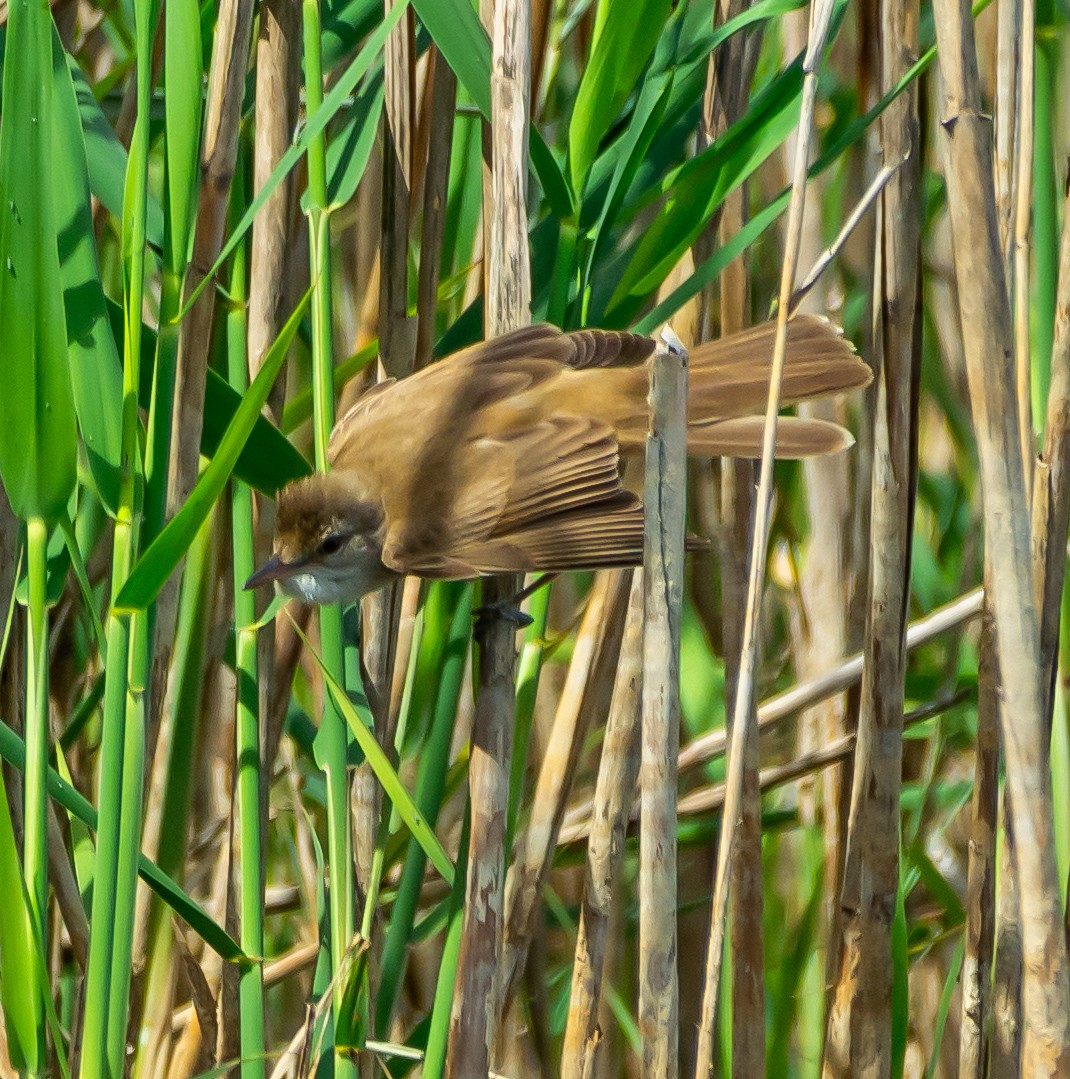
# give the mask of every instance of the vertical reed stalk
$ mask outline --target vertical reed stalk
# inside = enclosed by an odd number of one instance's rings
[[[904,161],[882,193],[874,284],[874,341],[877,384],[871,502],[870,567],[858,731],[839,912],[839,968],[830,1011],[823,1072],[825,1076],[886,1076],[893,1057],[894,961],[892,935],[899,888],[902,737],[906,661],[905,634],[908,611],[917,461],[917,404],[922,324],[918,312],[920,252],[920,145],[916,92],[908,91],[895,100],[881,118],[881,148],[885,162]],[[917,48],[918,8],[911,0],[884,0],[881,11],[881,93],[887,92],[910,66]]]
[[[332,971],[335,975],[333,993],[336,1030],[345,996],[346,982],[340,975],[354,931],[354,887],[347,754],[348,737],[344,719],[325,691],[319,734],[327,787],[328,861]],[[332,285],[329,213],[327,209],[326,166],[326,139],[322,133],[311,141],[307,156],[308,174],[310,261],[312,282],[313,428],[316,469],[328,470],[327,447],[335,416],[332,331]],[[319,0],[303,0],[303,19],[306,105],[310,116],[321,106],[323,97],[322,44]],[[320,608],[320,646],[326,670],[342,685],[345,680],[344,648],[341,606],[336,604]],[[336,1044],[334,1058],[335,1076],[342,1079],[356,1075],[355,1063]]]
[[[980,109],[980,89],[971,13],[967,4],[941,0],[934,8],[944,93],[941,111],[949,198],[962,333],[980,459],[986,543],[991,565],[992,603],[1003,700],[1001,727],[1006,763],[1006,786],[1015,838],[1015,871],[1020,895],[1024,974],[1022,1068],[1030,1076],[1064,1074],[1070,1066],[1070,986],[1053,841],[1052,791],[1048,758],[1048,729],[1042,709],[1039,630],[1030,559],[1031,533],[1023,474],[1022,443],[1014,386],[1012,322],[1001,261],[992,176],[990,132]]]
[[[141,816],[130,817],[131,805],[123,791],[136,781],[140,801],[142,761],[128,758],[128,743],[138,735],[127,730],[131,717],[127,705],[133,619],[112,610],[108,616],[105,697],[101,732],[99,810],[92,911],[82,1036],[80,1073],[85,1079],[122,1075],[131,968],[119,969],[115,953],[134,937],[134,889],[120,882],[122,852],[139,851]],[[151,46],[155,14],[151,0],[135,3],[137,112],[128,160],[123,213],[124,360],[119,502],[115,520],[112,549],[111,596],[116,596],[127,579],[139,546],[137,490],[141,470],[138,409],[148,194],[149,119],[152,87]]]
[[[231,527],[233,551],[236,698],[235,759],[239,847],[238,851],[240,888],[239,919],[241,949],[252,961],[242,968],[239,979],[239,1012],[242,1079],[262,1079],[265,1073],[264,991],[262,958],[264,953],[263,848],[261,829],[261,753],[256,595],[242,586],[255,567],[252,491],[237,478],[231,480]],[[242,394],[248,387],[247,351],[248,340],[246,243],[240,243],[233,256],[229,290],[233,302],[227,313],[227,348],[228,378],[232,387]]]
[[[731,865],[739,815],[748,731],[755,721],[755,675],[757,660],[759,606],[767,554],[772,512],[773,459],[787,339],[787,323],[797,267],[806,187],[807,169],[817,90],[817,68],[823,54],[834,6],[829,0],[817,0],[812,7],[809,40],[803,63],[804,80],[780,285],[776,335],[772,360],[752,543],[748,571],[748,583],[740,661],[729,747],[725,802],[711,912],[711,925],[695,1071],[696,1079],[710,1075],[713,1065],[713,1035],[718,1006],[729,887],[728,869]]]
[[[486,1076],[500,1020],[498,969],[502,941],[505,840],[509,798],[510,756],[515,709],[515,624],[505,616],[486,619],[480,638],[479,688],[476,702],[469,773],[471,836],[463,923],[448,1048],[447,1073],[460,1079]],[[490,192],[484,192],[484,237],[488,253],[485,289],[485,329],[489,338],[523,325],[530,320],[531,275],[529,263],[527,197],[528,128],[531,70],[530,0],[497,0],[493,8],[492,33]],[[514,577],[494,578],[484,582],[483,599],[486,604],[509,602],[518,585]]]
[[[645,486],[643,683],[640,772],[639,951],[639,1025],[643,1040],[643,1075],[649,1079],[677,1074],[679,1000],[676,927],[677,894],[676,809],[676,761],[679,749],[680,702],[679,697],[680,630],[683,596],[687,447],[687,353],[678,343],[668,342],[655,353],[650,390],[651,428],[647,444]]]
[[[48,874],[47,843],[48,797],[46,787],[49,745],[48,613],[46,603],[47,559],[47,526],[39,516],[27,520],[27,567],[29,591],[29,617],[27,621],[26,690],[23,866],[33,930],[43,956],[48,951]],[[43,1003],[51,992],[47,980],[37,976],[33,986],[26,987],[36,1006],[38,1063],[43,1069],[46,1043]]]

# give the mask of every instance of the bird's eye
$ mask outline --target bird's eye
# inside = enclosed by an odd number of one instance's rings
[[[334,555],[342,549],[345,543],[345,537],[339,533],[330,533],[321,543],[319,549],[320,553],[327,556]]]

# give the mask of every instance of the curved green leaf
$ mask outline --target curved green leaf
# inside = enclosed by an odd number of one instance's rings
[[[155,599],[167,579],[178,565],[232,474],[239,456],[255,426],[309,302],[309,291],[291,315],[265,356],[259,372],[242,400],[211,461],[200,477],[186,502],[149,547],[132,571],[114,603],[115,610],[125,612],[143,610]]]

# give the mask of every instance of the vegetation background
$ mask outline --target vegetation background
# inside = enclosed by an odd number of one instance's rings
[[[263,0],[7,0],[0,107],[0,611],[1,615],[0,1072],[88,1076],[447,1075],[1029,1076],[1070,1074],[1065,888],[1070,868],[1070,745],[1064,587],[1068,507],[1066,423],[1070,386],[1070,243],[1062,226],[1067,90],[1064,6],[1041,0],[848,3],[789,0],[482,0]],[[674,329],[694,342],[800,306],[839,322],[878,376],[865,397],[820,408],[858,432],[858,447],[836,458],[779,466],[766,550],[767,482],[748,461],[692,464],[689,526],[715,542],[690,559],[681,610],[668,612],[666,650],[643,648],[643,583],[620,571],[562,577],[527,600],[532,625],[472,643],[479,584],[410,582],[363,605],[359,662],[356,610],[259,609],[239,585],[270,548],[275,489],[323,462],[333,416],[381,374],[400,375],[527,317],[560,325]],[[670,674],[679,647],[679,706],[658,712],[639,690]],[[745,599],[753,537],[759,588]]]

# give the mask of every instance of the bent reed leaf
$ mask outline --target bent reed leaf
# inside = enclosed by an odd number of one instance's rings
[[[242,450],[254,428],[306,310],[311,294],[309,290],[294,310],[266,355],[259,371],[229,425],[212,460],[200,477],[186,502],[153,542],[133,569],[113,606],[117,612],[131,612],[144,609],[153,602],[169,576],[178,565],[229,479]]]

